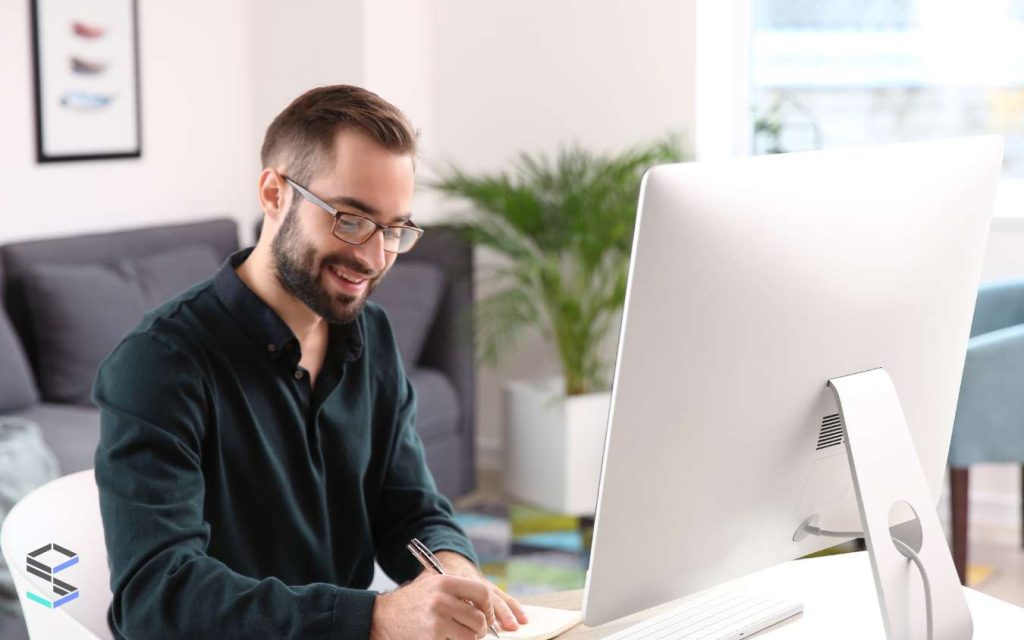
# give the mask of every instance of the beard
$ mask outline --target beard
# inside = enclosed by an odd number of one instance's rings
[[[352,258],[341,255],[325,257],[318,266],[315,246],[301,232],[297,219],[297,203],[294,203],[287,213],[271,247],[275,262],[277,280],[287,291],[317,314],[331,324],[347,324],[355,320],[362,310],[367,298],[376,286],[381,276]],[[358,296],[329,292],[324,281],[324,270],[329,265],[341,266],[368,279],[366,291]]]

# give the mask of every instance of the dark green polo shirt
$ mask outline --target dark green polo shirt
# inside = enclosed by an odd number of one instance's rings
[[[376,592],[369,591],[375,555],[382,568],[398,583],[415,577],[421,569],[404,545],[416,536],[434,550],[449,549],[477,561],[467,537],[453,520],[451,505],[435,488],[415,426],[416,393],[406,377],[386,313],[369,302],[355,322],[330,328],[327,358],[313,387],[300,363],[299,344],[285,323],[240,280],[234,270],[249,254],[245,249],[230,258],[213,279],[199,284],[148,314],[101,365],[92,395],[101,412],[101,439],[94,459],[114,597],[107,617],[117,638],[367,638]]]

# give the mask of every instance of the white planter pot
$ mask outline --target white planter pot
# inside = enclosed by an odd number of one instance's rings
[[[506,383],[504,391],[505,403],[504,437],[505,447],[504,481],[506,493],[529,504],[553,512],[574,515],[592,515],[595,511],[610,400],[610,392],[564,397],[561,379],[550,380]]]

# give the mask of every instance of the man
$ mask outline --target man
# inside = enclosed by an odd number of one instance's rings
[[[152,638],[480,638],[494,621],[511,630],[527,620],[518,602],[482,578],[469,540],[453,520],[450,503],[435,490],[414,425],[416,395],[405,374],[386,315],[366,298],[401,253],[413,245],[422,232],[409,219],[414,183],[415,135],[401,112],[374,94],[349,85],[317,88],[299,97],[271,123],[264,140],[258,190],[265,225],[256,247],[233,254],[216,275],[149,313],[101,366],[92,394],[103,419],[95,466],[114,596],[107,618],[116,637]],[[404,546],[415,536],[439,556],[447,576],[424,571]],[[388,594],[368,591],[375,556],[389,575],[406,585]]]

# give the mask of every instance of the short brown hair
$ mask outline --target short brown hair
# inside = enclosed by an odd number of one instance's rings
[[[360,87],[348,85],[331,85],[312,89],[298,97],[276,117],[267,129],[261,151],[261,160],[264,168],[279,165],[287,166],[289,177],[305,185],[332,159],[334,136],[343,129],[356,129],[366,134],[386,149],[415,156],[417,134],[406,117],[399,109],[376,94]]]

